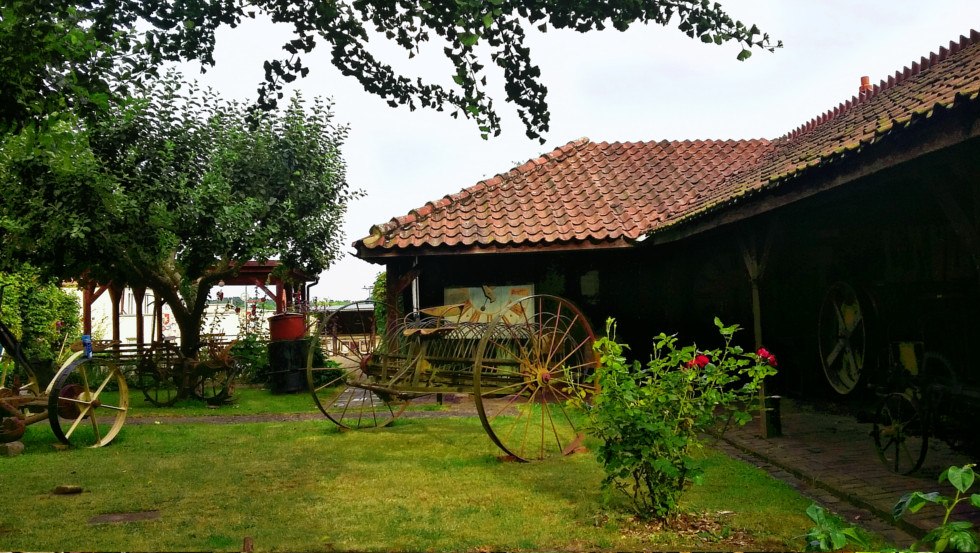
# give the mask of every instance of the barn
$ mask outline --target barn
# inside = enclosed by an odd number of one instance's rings
[[[608,316],[617,318],[620,335],[640,354],[653,335],[664,330],[698,342],[714,337],[713,317],[742,325],[745,345],[763,344],[780,355],[781,371],[773,386],[781,393],[840,398],[859,397],[889,383],[898,366],[914,374],[926,366],[963,385],[977,388],[980,370],[973,366],[973,342],[980,334],[976,315],[980,293],[980,34],[974,31],[873,85],[862,81],[858,95],[776,139],[596,143],[584,138],[376,226],[353,245],[359,258],[385,266],[390,299],[415,308],[465,301],[481,308],[465,315],[475,321],[492,317],[508,299],[528,292],[556,294],[576,302],[599,330]]]

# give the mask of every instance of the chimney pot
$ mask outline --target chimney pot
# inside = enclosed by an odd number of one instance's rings
[[[872,91],[873,87],[870,83],[870,78],[867,76],[861,76],[860,81],[859,94]]]

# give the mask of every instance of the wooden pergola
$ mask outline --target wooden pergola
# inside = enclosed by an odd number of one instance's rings
[[[313,280],[308,275],[296,270],[290,271],[288,280],[272,274],[279,266],[279,261],[248,261],[241,266],[235,275],[222,279],[223,285],[238,286],[256,286],[275,302],[277,313],[285,312],[288,307],[308,301],[308,290],[302,284]],[[107,291],[112,304],[112,341],[117,343],[121,341],[120,330],[120,304],[126,284],[111,282],[107,284],[83,281],[79,286],[82,291],[83,333],[92,335],[92,304]],[[143,304],[147,287],[130,286],[135,300],[135,313],[137,320],[142,321],[144,316]],[[162,298],[156,298],[154,312],[157,316],[155,341],[163,341],[163,321]],[[136,343],[141,346],[145,344],[143,324],[136,324]]]

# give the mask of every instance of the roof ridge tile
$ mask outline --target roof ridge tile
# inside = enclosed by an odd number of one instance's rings
[[[975,44],[980,43],[980,32],[971,29],[969,36],[961,35],[958,43],[950,41],[949,47],[940,46],[938,53],[931,52],[929,58],[922,56],[918,64],[913,61],[911,67],[907,66],[884,79],[870,91],[861,93],[860,100],[866,100],[894,87],[930,69],[940,62],[968,47]],[[781,137],[781,139],[792,140],[833,119],[845,110],[834,108],[795,128]]]

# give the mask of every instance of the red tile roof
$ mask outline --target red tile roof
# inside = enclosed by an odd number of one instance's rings
[[[372,228],[369,236],[355,243],[360,257],[372,257],[409,249],[511,248],[592,244],[603,246],[627,245],[641,236],[723,207],[744,196],[784,184],[790,178],[854,152],[963,99],[975,101],[980,90],[980,33],[964,37],[855,97],[776,140],[672,141],[606,144],[579,139],[513,169]]]

